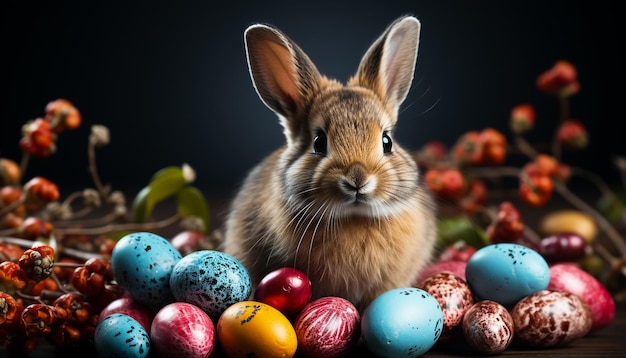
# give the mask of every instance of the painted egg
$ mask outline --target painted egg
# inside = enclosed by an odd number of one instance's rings
[[[417,283],[421,282],[430,276],[438,273],[445,272],[451,273],[456,275],[460,277],[465,280],[465,274],[467,263],[467,261],[457,260],[445,260],[447,261],[438,260],[428,265],[422,270],[419,272],[415,281]]]
[[[157,312],[152,322],[152,324],[150,336],[153,348],[160,356],[167,357],[203,358],[211,355],[215,345],[215,328],[211,319],[203,310],[196,306],[185,302],[175,302],[165,306]]]
[[[217,320],[224,310],[235,303],[249,299],[252,289],[252,283],[248,272],[242,264],[233,257],[222,252],[211,250],[199,250],[191,253],[182,258],[173,269],[170,279],[170,286],[176,300],[193,304],[204,310],[212,319]]]
[[[255,301],[242,301],[232,305],[223,312],[218,321],[216,327],[219,342],[223,351],[229,358],[238,357],[293,357],[297,349],[297,338],[296,333],[289,319],[278,310],[267,304]]]
[[[137,320],[149,334],[151,325],[155,312],[153,309],[146,305],[139,303],[128,296],[125,296],[114,300],[104,307],[99,314],[99,321],[102,321],[106,317],[114,313],[123,313]]]
[[[279,310],[286,315],[296,314],[309,302],[312,293],[311,288],[311,282],[307,275],[301,271],[294,268],[284,267],[273,271],[263,277],[257,286],[254,295],[254,300],[268,304]]]
[[[514,337],[514,325],[513,320],[508,310],[504,306],[494,301],[488,300],[485,300],[474,303],[466,312],[462,320],[462,328],[463,336],[470,347],[480,353],[492,355],[501,353],[506,350],[511,343]]]
[[[474,304],[473,296],[466,282],[462,278],[457,275],[446,272],[442,272],[430,276],[420,283],[417,287],[426,291],[432,295],[438,302],[442,310],[444,319],[442,332],[438,342],[446,342],[451,340],[456,337],[461,330],[460,328],[466,311]]]
[[[147,232],[138,232],[126,235],[118,241],[112,251],[111,264],[115,278],[119,285],[125,289],[134,300],[157,309],[175,300],[168,283],[174,266],[182,257],[179,251],[174,248],[169,241],[158,235]]]
[[[306,305],[295,319],[294,326],[298,340],[298,351],[309,357],[336,357],[344,354],[357,344],[360,336],[360,315],[356,307],[348,300],[338,297],[323,297],[312,301]]]
[[[518,302],[511,311],[514,324],[516,337],[526,344],[533,347],[549,347],[562,346],[574,340],[585,336],[590,330],[592,326],[591,310],[585,301],[578,296],[569,292],[559,291],[542,290],[526,297]]]
[[[99,357],[103,358],[116,357],[138,357],[136,358],[148,357],[150,350],[151,341],[147,332],[140,323],[128,315],[120,313],[114,313],[104,318],[96,327],[94,335],[94,345]]]
[[[365,345],[372,353],[381,357],[419,357],[432,348],[439,338],[443,328],[443,313],[436,299],[426,291],[416,288],[397,288],[385,292],[374,299],[363,313],[361,321],[361,335]]]
[[[466,280],[473,294],[480,299],[493,300],[507,307],[512,306],[525,296],[544,289],[548,286],[550,279],[550,271],[547,262],[538,252],[523,245],[512,243],[499,243],[485,246],[480,249],[469,259],[466,269]]]
[[[582,298],[590,306],[592,317],[592,331],[596,331],[608,326],[615,319],[615,301],[612,295],[602,283],[592,275],[574,264],[566,263],[558,263],[550,266],[551,279],[547,289],[566,291],[574,294]]]

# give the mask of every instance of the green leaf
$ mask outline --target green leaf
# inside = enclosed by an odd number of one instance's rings
[[[153,204],[149,202],[148,198],[150,191],[150,187],[146,186],[138,192],[133,201],[131,210],[134,221],[140,223],[146,222],[150,217],[153,208]]]
[[[183,218],[194,217],[199,218],[203,223],[201,231],[205,234],[208,232],[209,226],[209,214],[208,205],[201,191],[191,185],[183,188],[178,192],[177,199],[177,206],[178,212]]]
[[[438,220],[438,236],[439,244],[442,248],[459,241],[463,241],[467,244],[478,249],[489,244],[489,241],[485,231],[481,228],[472,222],[469,218],[461,216],[456,217],[440,217]]]
[[[181,167],[175,166],[167,167],[160,170],[154,174],[149,184],[150,192],[148,193],[149,201],[155,204],[179,192],[183,187],[187,185],[187,181],[184,175]]]
[[[618,193],[611,195],[604,195],[600,197],[597,202],[596,206],[599,211],[609,222],[614,223],[618,222],[626,217],[626,200],[624,197],[624,192]]]

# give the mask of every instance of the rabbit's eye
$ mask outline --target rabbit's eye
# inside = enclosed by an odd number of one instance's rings
[[[382,138],[383,149],[384,153],[391,153],[392,151],[392,141],[390,137],[387,132],[384,132]]]
[[[316,135],[313,141],[313,153],[315,154],[326,155],[327,153],[327,139],[326,135],[323,131],[319,130],[316,134]]]

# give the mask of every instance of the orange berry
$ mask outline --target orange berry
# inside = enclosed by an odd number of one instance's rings
[[[59,133],[67,129],[75,129],[79,127],[82,120],[80,112],[76,108],[70,101],[63,99],[58,99],[48,103],[45,109],[46,116],[46,120],[50,122],[55,132]]]

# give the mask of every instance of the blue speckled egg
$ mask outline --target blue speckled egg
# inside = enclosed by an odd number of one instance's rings
[[[550,273],[549,266],[543,257],[537,252],[523,245],[512,243],[499,243],[485,246],[474,253],[467,262],[466,271],[466,280],[473,294],[479,298],[496,301],[506,307],[510,307],[526,296],[546,288],[550,280]]]
[[[140,323],[128,315],[120,313],[115,313],[106,317],[97,324],[94,336],[94,345],[99,357],[104,358],[114,357],[118,358],[125,357],[148,357],[150,349],[150,340],[149,335]]]
[[[201,308],[212,318],[217,320],[224,310],[233,304],[248,299],[251,293],[252,287],[251,279],[247,270],[240,262],[230,255],[214,250],[199,250],[191,253],[182,258],[175,266],[170,277],[170,287],[176,300],[193,304]]]
[[[169,281],[172,270],[176,264],[182,257],[181,253],[168,241],[159,235],[147,232],[135,232],[122,237],[116,244],[112,252],[111,263],[114,275],[119,285],[125,289],[134,300],[158,309],[163,306],[174,301],[174,297],[170,290]]]
[[[430,350],[440,337],[443,327],[443,313],[436,299],[426,291],[416,288],[397,288],[383,293],[373,300],[363,313],[361,324],[361,334],[366,347],[374,354],[381,357],[418,357]]]

